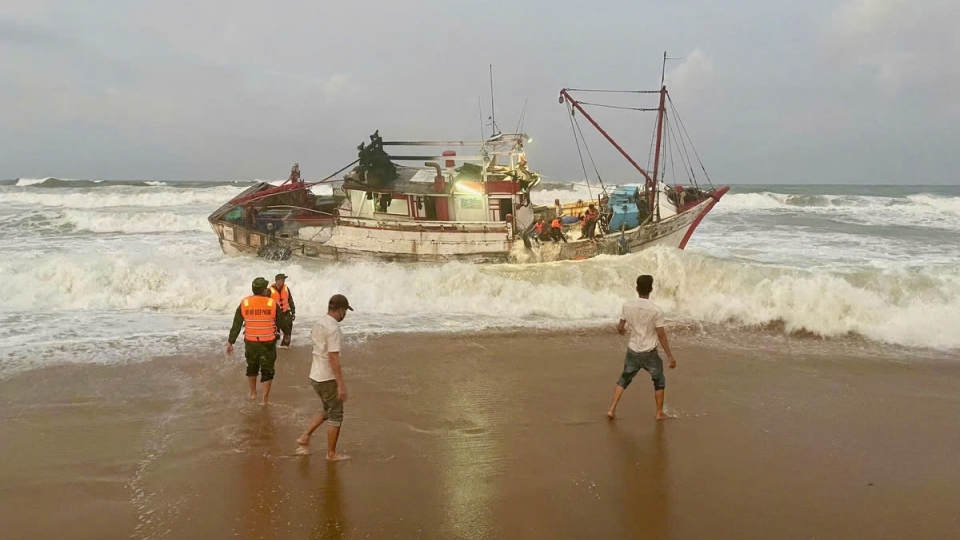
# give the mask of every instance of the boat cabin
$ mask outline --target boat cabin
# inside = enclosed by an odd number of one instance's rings
[[[382,141],[376,133],[371,139],[370,147],[360,146],[360,165],[345,177],[342,187],[348,197],[339,208],[339,218],[354,218],[384,222],[491,222],[502,223],[519,219],[526,221],[532,219],[528,193],[539,181],[539,176],[527,169],[523,145],[528,139],[524,134],[501,134],[485,141],[436,141],[398,142]],[[391,146],[445,149],[438,152],[413,155],[388,155],[383,148]],[[473,154],[458,154],[455,147],[476,149]],[[396,165],[394,162],[421,162],[422,166]],[[524,227],[528,223],[517,223],[516,226]]]

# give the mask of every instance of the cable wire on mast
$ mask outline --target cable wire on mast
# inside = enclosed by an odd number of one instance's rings
[[[585,163],[582,157],[579,140],[576,129],[574,126],[574,111],[571,104],[567,104],[572,131],[574,135],[577,148],[580,159],[585,181],[588,189],[588,194],[592,201],[592,192],[590,188],[589,179],[587,172],[585,168]]]

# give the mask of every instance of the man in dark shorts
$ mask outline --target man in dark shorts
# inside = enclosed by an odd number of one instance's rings
[[[649,275],[642,275],[637,278],[636,289],[639,297],[625,302],[617,329],[621,335],[629,334],[629,341],[623,371],[616,385],[610,407],[606,415],[611,420],[615,419],[617,405],[623,392],[640,370],[646,370],[650,375],[654,385],[657,420],[670,418],[663,410],[665,387],[665,379],[662,360],[657,351],[658,343],[662,346],[669,362],[669,368],[676,368],[676,362],[670,349],[664,326],[664,311],[648,299],[653,287],[653,277]]]
[[[262,405],[267,405],[272,381],[275,373],[274,369],[276,357],[277,321],[280,311],[277,303],[269,297],[269,284],[265,278],[257,277],[252,284],[253,295],[243,299],[237,309],[229,336],[226,351],[229,356],[233,353],[234,345],[243,326],[245,353],[247,365],[246,372],[250,389],[250,399],[255,400],[257,396],[256,387],[257,375],[259,371],[263,392]]]
[[[336,449],[343,416],[343,403],[347,398],[347,390],[342,375],[340,358],[341,342],[340,322],[344,319],[348,310],[353,310],[345,296],[336,293],[328,300],[328,313],[313,328],[311,332],[313,343],[313,360],[310,373],[310,383],[321,399],[323,407],[312,420],[309,426],[296,442],[304,447],[308,446],[311,435],[323,422],[328,421],[326,460],[333,461],[348,459],[347,455],[338,453]]]

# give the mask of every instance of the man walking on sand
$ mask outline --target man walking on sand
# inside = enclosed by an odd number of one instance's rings
[[[312,420],[307,429],[296,442],[303,446],[308,445],[312,434],[323,422],[328,421],[326,460],[333,461],[348,459],[348,455],[336,453],[337,444],[343,417],[343,403],[347,398],[347,391],[342,375],[340,358],[341,342],[340,322],[344,319],[348,310],[353,310],[345,296],[336,293],[328,300],[328,313],[313,328],[311,332],[313,343],[313,360],[310,373],[310,382],[322,401],[322,408]]]
[[[646,370],[651,376],[655,390],[656,420],[670,418],[663,411],[665,380],[663,369],[663,362],[657,351],[658,342],[663,347],[671,369],[676,368],[676,362],[670,349],[664,326],[664,317],[663,310],[649,299],[653,286],[653,278],[650,274],[637,277],[636,288],[639,297],[625,302],[617,329],[621,335],[629,334],[629,341],[623,371],[615,387],[611,404],[607,414],[610,421],[615,418],[617,405],[623,393],[640,369]]]
[[[250,399],[254,400],[257,396],[256,389],[257,375],[259,371],[263,390],[262,405],[267,405],[272,381],[275,374],[274,370],[277,353],[276,345],[277,333],[277,322],[279,311],[277,303],[269,297],[268,283],[264,277],[257,277],[252,284],[253,295],[243,299],[237,309],[229,335],[226,349],[227,355],[231,355],[242,326],[244,331],[245,356],[247,364],[246,372],[250,389]]]

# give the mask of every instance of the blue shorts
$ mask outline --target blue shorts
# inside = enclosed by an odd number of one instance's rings
[[[623,371],[617,383],[622,388],[627,388],[641,368],[645,370],[650,374],[655,390],[663,390],[665,387],[665,379],[662,360],[659,356],[657,349],[655,347],[653,350],[640,353],[628,349],[625,358]]]

